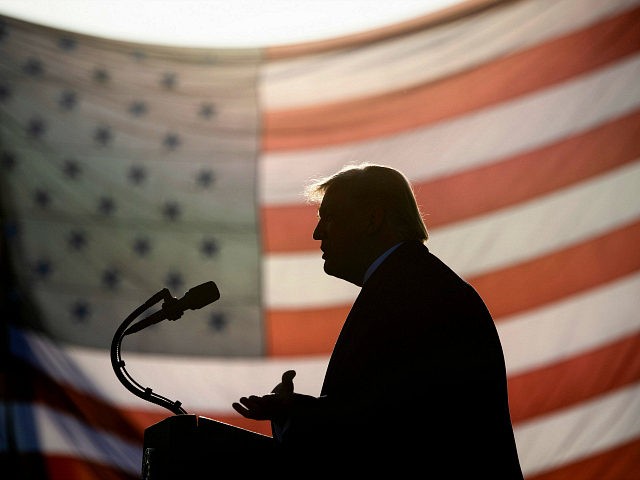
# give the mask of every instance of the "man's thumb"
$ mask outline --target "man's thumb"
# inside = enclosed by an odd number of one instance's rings
[[[296,372],[293,370],[289,370],[285,372],[284,372],[282,376],[282,382],[285,383],[291,383],[296,375]]]

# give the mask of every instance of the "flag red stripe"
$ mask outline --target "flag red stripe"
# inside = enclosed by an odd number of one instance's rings
[[[563,361],[522,374],[509,377],[509,396],[512,420],[514,424],[531,419],[536,416],[585,401],[593,397],[640,380],[640,344],[640,332],[612,343]]]
[[[640,157],[640,110],[583,133],[533,151],[527,152],[477,168],[423,182],[413,182],[417,198],[424,211],[428,214],[427,223],[429,228],[438,227],[522,202],[606,172],[616,167],[633,161]],[[266,252],[290,252],[319,249],[318,243],[311,236],[317,220],[316,206],[301,204],[262,207],[263,237],[263,247]]]
[[[508,315],[535,308],[619,278],[640,269],[640,222],[636,222],[590,240],[523,263],[468,279],[483,297],[497,322]],[[324,354],[330,353],[349,308],[348,304],[342,306],[313,310],[269,310],[265,318],[268,338],[269,356]],[[530,288],[533,283],[537,288]]]
[[[640,7],[579,31],[541,44],[447,78],[445,82],[436,82],[375,97],[288,110],[266,111],[263,117],[263,147],[265,151],[305,149],[376,138],[412,129],[508,100],[563,81],[610,63],[640,49]],[[420,104],[427,108],[414,108]]]
[[[324,354],[331,352],[344,321],[350,309],[350,305],[331,308],[323,308],[304,310],[266,310],[265,315],[265,324],[269,356],[278,356]]]
[[[15,374],[16,379],[28,378],[30,383],[16,381],[11,385],[7,397],[14,401],[29,403],[33,402],[45,404],[54,409],[67,412],[87,424],[104,431],[112,432],[127,440],[142,442],[142,425],[135,417],[131,418],[126,410],[114,409],[112,404],[70,386],[57,382],[39,369],[17,359],[13,359],[12,370]],[[168,410],[164,416],[171,415]]]
[[[543,305],[616,279],[640,269],[640,222],[635,222],[580,244],[575,245],[536,259],[496,271],[474,277],[469,280],[483,297],[494,317],[498,321],[503,317]]]
[[[638,458],[640,450],[640,438],[639,438],[606,451],[591,455],[579,461],[539,474],[527,475],[526,480],[621,480],[638,478]]]

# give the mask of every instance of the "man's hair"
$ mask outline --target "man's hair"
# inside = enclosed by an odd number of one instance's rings
[[[428,232],[417,204],[413,190],[409,181],[401,172],[391,167],[367,163],[363,163],[356,165],[347,165],[331,176],[313,181],[305,187],[305,198],[311,203],[319,204],[327,191],[333,188],[342,188],[355,198],[364,204],[373,202],[384,207],[391,226],[402,236],[403,240],[419,240],[425,242],[428,238]]]

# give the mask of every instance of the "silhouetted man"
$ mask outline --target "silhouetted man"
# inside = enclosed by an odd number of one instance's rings
[[[363,164],[347,167],[328,178],[316,182],[307,189],[307,199],[320,204],[319,219],[312,237],[320,242],[325,273],[362,287],[345,321],[330,358],[319,398],[293,392],[295,371],[287,371],[270,395],[242,397],[233,407],[246,418],[271,421],[274,436],[288,461],[300,460],[304,465],[301,476],[306,472],[366,474],[402,473],[440,479],[476,478],[499,479],[522,479],[509,411],[505,365],[500,341],[491,315],[477,292],[425,247],[428,234],[409,183],[402,173],[385,166]]]

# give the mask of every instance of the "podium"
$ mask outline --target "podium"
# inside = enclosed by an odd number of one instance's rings
[[[265,474],[275,464],[278,451],[276,442],[270,437],[205,417],[189,414],[169,417],[145,429],[142,468],[142,480],[171,480],[212,478],[231,468],[244,475],[249,472]]]

